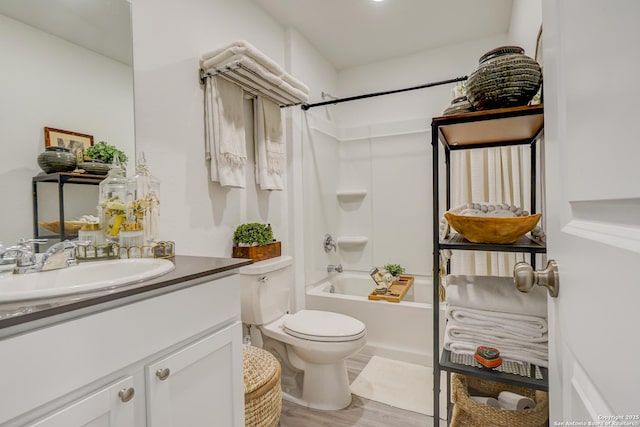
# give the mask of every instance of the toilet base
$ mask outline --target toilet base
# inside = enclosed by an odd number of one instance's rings
[[[312,349],[301,349],[266,335],[262,330],[263,348],[273,354],[280,361],[282,368],[281,380],[283,399],[310,408],[329,411],[343,409],[351,403],[352,397],[350,390],[345,358],[357,352],[364,346],[366,338],[359,339],[357,343],[350,345],[351,350],[338,360],[330,363],[314,363],[307,360],[311,358],[307,352]],[[334,343],[339,348],[344,343]],[[299,357],[298,352],[307,357]]]

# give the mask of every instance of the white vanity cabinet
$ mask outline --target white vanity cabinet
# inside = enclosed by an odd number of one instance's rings
[[[243,382],[240,387],[242,394],[240,401],[233,392],[237,387],[235,375],[239,370],[242,375],[242,350],[236,340],[241,334],[241,323],[234,323],[233,325],[169,355],[155,363],[147,365],[145,369],[147,408],[147,425],[155,427],[190,426],[233,426],[239,410],[244,415],[244,395]]]
[[[59,427],[82,426],[92,426],[135,427],[134,399],[135,393],[132,377],[128,377],[101,389],[29,425],[33,427]]]
[[[0,339],[0,376],[4,385],[0,390],[0,426],[74,427],[79,426],[202,426],[207,425],[244,426],[244,401],[239,283],[236,274],[220,277],[212,276],[181,283],[173,290],[162,289],[97,306],[62,314],[59,322],[49,318],[44,326],[31,325],[29,330]]]

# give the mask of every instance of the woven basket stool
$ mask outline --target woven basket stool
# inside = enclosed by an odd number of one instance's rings
[[[476,377],[453,374],[451,380],[452,399],[454,406],[450,426],[455,427],[540,427],[545,426],[549,411],[548,393],[524,387],[506,384],[482,379]],[[518,411],[497,409],[470,399],[470,395],[489,396],[497,398],[500,391],[510,391],[533,399],[536,404],[535,408]]]
[[[282,398],[280,378],[281,368],[277,359],[269,352],[257,347],[245,345],[243,349],[244,382],[245,398],[245,426],[273,427],[277,426],[279,421],[282,407]]]

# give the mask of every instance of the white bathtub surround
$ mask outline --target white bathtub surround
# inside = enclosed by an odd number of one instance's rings
[[[424,366],[376,356],[373,356],[365,367],[351,385],[351,391],[356,395],[392,406],[424,414],[429,416],[433,416],[433,373],[431,367]],[[446,393],[440,393],[441,414],[446,414]],[[446,390],[446,383],[444,375],[441,379],[441,389]]]
[[[348,315],[364,322],[367,328],[367,344],[363,352],[370,354],[427,366],[431,365],[432,355],[432,330],[431,277],[415,276],[414,284],[401,302],[376,301],[368,300],[368,294],[376,287],[368,273],[346,271],[336,275],[332,275],[317,283],[307,287],[306,298],[306,307],[310,309],[331,311]],[[444,309],[441,312],[441,325],[444,325]],[[443,339],[444,326],[440,332]]]

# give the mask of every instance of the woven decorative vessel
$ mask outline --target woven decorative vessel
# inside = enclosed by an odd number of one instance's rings
[[[541,427],[545,425],[549,415],[548,393],[524,387],[506,384],[458,374],[453,374],[451,379],[452,401],[455,403],[450,426],[455,427]],[[470,395],[481,396],[488,396],[496,398],[501,391],[509,391],[533,399],[536,404],[535,408],[522,410],[505,410],[491,407],[485,404],[470,399]]]
[[[277,359],[269,352],[257,347],[245,345],[243,349],[244,382],[245,394],[245,426],[274,427],[278,425],[282,407],[282,398],[280,378],[281,374],[281,367]]]
[[[509,217],[494,217],[474,216],[458,215],[447,211],[444,215],[447,221],[458,233],[471,242],[476,243],[483,243],[506,244],[513,243],[535,227],[541,217],[540,213],[525,216]]]
[[[542,73],[540,65],[533,59],[525,55],[522,47],[512,46],[503,46],[487,52],[480,58],[478,67],[469,77],[466,83],[467,96],[470,102],[476,109],[481,110],[520,106],[527,105],[538,91],[542,82]]]
[[[53,146],[45,147],[45,151],[39,154],[37,158],[37,162],[41,169],[46,173],[65,172],[74,170],[76,167],[76,156],[68,149],[63,147]]]

